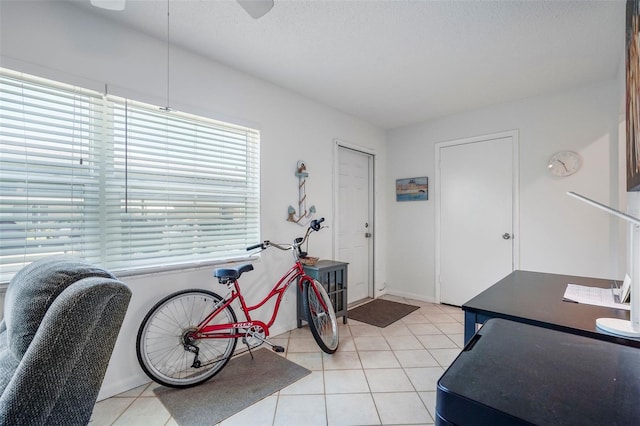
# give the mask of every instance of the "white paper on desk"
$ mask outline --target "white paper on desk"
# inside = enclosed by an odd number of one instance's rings
[[[580,303],[621,309],[630,310],[630,304],[620,303],[616,303],[614,295],[618,295],[619,289],[592,287],[573,284],[568,284],[564,294],[563,299],[568,301]]]

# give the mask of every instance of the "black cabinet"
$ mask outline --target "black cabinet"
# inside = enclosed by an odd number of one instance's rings
[[[327,292],[332,303],[337,317],[343,317],[343,323],[347,324],[347,269],[348,263],[330,260],[321,260],[312,266],[308,265],[304,266],[305,274],[321,283]],[[302,325],[302,320],[307,321],[302,305],[302,296],[299,285],[297,288],[297,325],[299,329]]]

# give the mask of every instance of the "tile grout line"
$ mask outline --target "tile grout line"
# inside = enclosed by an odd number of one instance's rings
[[[378,421],[382,424],[382,419],[379,406],[374,397],[375,393],[409,393],[417,396],[420,402],[420,406],[426,410],[431,421],[435,421],[430,410],[426,403],[433,398],[433,394],[438,389],[422,391],[419,391],[415,383],[409,376],[408,371],[411,367],[412,362],[409,357],[404,366],[399,356],[401,351],[424,350],[435,361],[436,367],[444,371],[451,365],[452,359],[448,361],[451,357],[449,353],[445,352],[440,352],[437,358],[431,350],[438,352],[439,350],[460,352],[462,348],[459,343],[461,333],[457,332],[456,328],[449,325],[442,326],[441,324],[450,324],[459,326],[464,323],[459,319],[461,311],[452,309],[442,309],[439,305],[425,302],[417,305],[421,308],[415,311],[423,318],[416,318],[417,322],[412,322],[406,323],[401,320],[403,328],[407,330],[407,340],[403,342],[401,338],[397,342],[402,348],[395,349],[391,342],[397,337],[404,337],[406,334],[396,334],[392,331],[385,333],[381,330],[373,334],[365,328],[368,324],[362,323],[354,324],[350,322],[344,325],[344,330],[348,332],[349,345],[353,345],[353,350],[341,351],[344,353],[355,352],[359,366],[354,370],[360,370],[369,391],[363,392],[342,392],[345,394],[363,394],[370,395]],[[367,369],[363,361],[362,355],[366,352],[386,352],[387,350],[392,352],[393,358],[398,365],[404,376],[409,382],[411,390],[405,391],[396,390],[387,392],[373,392],[370,379],[366,373]],[[287,358],[294,354],[300,354],[302,360],[305,354],[310,354],[319,353],[322,383],[322,394],[324,403],[325,423],[327,426],[331,424],[329,413],[329,405],[328,396],[333,394],[327,394],[327,382],[325,376],[328,371],[341,370],[345,368],[335,368],[331,370],[327,370],[328,366],[327,359],[322,351],[316,352],[318,350],[310,351],[305,345],[299,346],[297,350],[293,352],[289,350],[295,338],[305,338],[306,336],[301,335],[297,328],[286,332],[286,339],[281,339],[287,344],[285,353],[281,355]],[[444,340],[435,339],[434,344],[448,346],[452,343],[453,347],[446,347],[442,348],[434,347],[431,348],[427,347],[428,339],[419,339],[423,335],[414,334],[421,331],[418,326],[410,327],[413,324],[428,324],[434,327],[439,332],[438,335],[445,336]],[[148,391],[153,382],[151,382],[136,396],[132,400],[116,418],[110,425],[114,425],[133,407],[136,402],[146,398],[158,398],[154,396],[147,397],[142,395]],[[378,336],[383,338],[378,342],[383,342],[389,348],[375,349],[375,339],[368,342],[360,342],[364,344],[372,347],[360,350],[355,340],[360,337],[366,338]],[[271,395],[276,396],[275,407],[273,410],[271,422],[272,426],[276,425],[278,408],[282,405],[281,395],[282,396],[281,390],[275,392]],[[451,322],[435,322],[427,316],[430,315],[445,315],[451,319]],[[401,303],[417,304],[417,302],[409,301],[405,298],[398,297],[392,300],[403,302]],[[382,369],[387,368],[382,364],[371,364],[377,366],[370,369]],[[169,418],[162,424],[168,425],[173,419],[169,412]],[[425,399],[422,398],[420,392],[425,393]],[[310,357],[306,357],[309,361],[315,363]],[[429,367],[414,367],[417,368],[431,368]],[[423,378],[430,380],[427,375]],[[409,341],[408,337],[412,337],[412,341]],[[450,333],[444,331],[449,329]],[[423,336],[430,336],[429,333]],[[400,329],[400,333],[405,333]],[[307,395],[306,393],[302,393],[301,395]],[[374,361],[375,357],[370,359]],[[358,335],[354,334],[355,330]],[[362,325],[362,329],[358,330]],[[413,343],[417,340],[417,344]],[[314,393],[309,395],[317,395]]]

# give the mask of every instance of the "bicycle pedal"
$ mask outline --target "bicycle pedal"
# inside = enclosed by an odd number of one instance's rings
[[[281,353],[285,351],[285,348],[281,346],[274,345],[273,347],[272,345],[272,349],[274,352]]]

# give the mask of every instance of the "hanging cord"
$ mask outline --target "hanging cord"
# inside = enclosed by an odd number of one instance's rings
[[[167,37],[167,51],[166,58],[167,62],[166,83],[166,106],[159,109],[166,112],[171,112],[171,108],[169,105],[170,81],[170,9],[169,4],[170,0],[167,0],[167,27],[166,31]]]
[[[26,202],[23,232],[24,233],[23,260],[23,266],[27,264],[27,253],[29,237],[29,209],[31,209],[30,196],[31,187],[30,182],[30,171],[31,159],[29,155],[29,150],[26,133],[25,104],[26,106],[25,97],[25,81],[21,81],[20,85],[21,107],[21,116],[23,147],[24,151],[25,169]],[[21,73],[20,77],[24,77]],[[19,223],[17,220],[15,223]]]
[[[128,140],[128,128],[129,130],[128,121],[128,99],[125,99],[124,136],[125,136],[124,140],[125,146],[125,177],[124,175],[125,181],[125,213],[129,213],[128,206],[129,197],[128,190],[128,162],[129,156],[128,147],[129,149]]]

